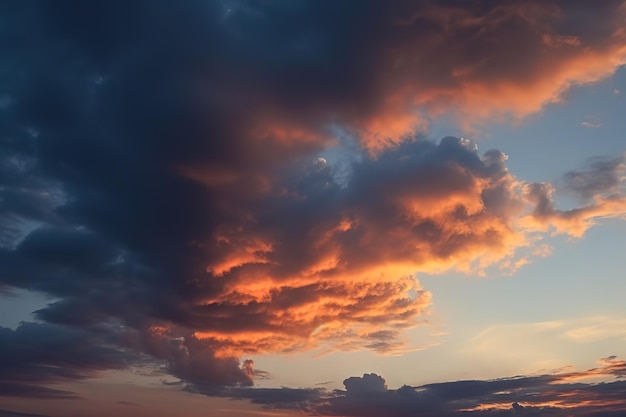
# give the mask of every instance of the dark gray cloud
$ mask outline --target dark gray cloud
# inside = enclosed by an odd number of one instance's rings
[[[431,297],[412,276],[417,270],[494,264],[525,243],[512,221],[534,197],[537,223],[564,222],[544,189],[530,189],[524,198],[516,190],[520,182],[506,171],[504,153],[493,149],[481,157],[466,140],[449,137],[435,144],[414,133],[420,128],[419,114],[437,115],[443,106],[475,118],[503,111],[520,117],[555,99],[571,82],[586,83],[610,74],[621,58],[623,2],[606,0],[601,6],[563,1],[501,2],[346,2],[160,1],[23,1],[0,4],[0,248],[0,286],[46,292],[59,300],[35,313],[41,324],[25,323],[16,330],[2,330],[6,383],[39,386],[64,380],[90,377],[107,368],[119,369],[141,360],[163,361],[170,373],[194,384],[211,387],[249,385],[258,373],[251,362],[239,361],[243,354],[300,350],[323,346],[345,350],[369,348],[383,353],[402,349],[401,331],[416,325]],[[336,169],[318,159],[320,152],[337,144],[336,129],[353,138],[359,153],[348,180],[338,183]],[[591,218],[624,211],[620,195],[582,210],[580,231]],[[610,186],[586,175],[580,190]],[[22,357],[24,344],[34,356]]]
[[[376,374],[364,374],[363,377],[351,377],[343,381],[346,391],[350,395],[366,395],[377,392],[383,392],[387,390],[387,387],[384,379]]]
[[[22,413],[9,410],[0,410],[0,416],[3,417],[50,417],[50,416],[38,414],[26,413]]]
[[[388,389],[383,378],[375,374],[365,374],[361,377],[350,377],[344,381],[345,390],[326,391],[277,389],[244,389],[208,394],[250,399],[269,408],[287,408],[317,415],[332,416],[376,417],[441,416],[446,417],[479,415],[484,416],[510,416],[514,415],[535,416],[620,416],[626,411],[626,381],[621,380],[596,383],[577,382],[582,379],[597,376],[622,378],[626,363],[614,357],[601,359],[601,367],[579,372],[560,373],[535,376],[520,376],[490,380],[480,380],[445,382],[414,387],[404,386],[397,389]]]
[[[76,399],[80,398],[73,392],[65,390],[61,390],[39,385],[40,384],[49,382],[45,380],[36,381],[38,385],[26,384],[7,381],[0,381],[0,392],[1,396],[14,397],[22,397],[36,399]]]
[[[115,333],[105,326],[86,329],[39,323],[22,323],[16,330],[0,327],[0,396],[19,396],[41,398],[74,398],[73,394],[66,391],[40,386],[42,384],[50,384],[94,377],[101,371],[111,369],[123,369],[136,359],[136,354],[121,349]]]
[[[584,200],[589,200],[599,195],[614,194],[619,192],[619,188],[626,173],[625,156],[621,156],[610,158],[592,158],[588,161],[589,165],[588,170],[573,170],[566,173],[564,177],[565,181],[565,188]]]

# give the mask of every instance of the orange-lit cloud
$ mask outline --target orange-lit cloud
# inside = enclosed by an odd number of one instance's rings
[[[582,415],[591,415],[604,411],[611,411],[615,412],[626,411],[626,405],[621,397],[624,384],[621,380],[614,394],[610,389],[605,396],[602,389],[606,386],[611,385],[610,382],[604,384],[585,384],[579,382],[595,378],[610,377],[609,381],[616,378],[623,378],[626,374],[626,361],[613,356],[598,360],[601,367],[589,369],[584,371],[559,373],[549,376],[539,377],[537,382],[542,379],[541,385],[545,384],[541,394],[535,396],[522,394],[523,389],[509,391],[508,394],[517,394],[518,398],[526,397],[524,402],[516,403],[512,407],[509,399],[504,402],[495,401],[491,402],[484,402],[476,406],[461,410],[466,412],[477,411],[487,411],[517,409],[521,411],[541,410],[547,413],[551,412],[558,415],[560,409],[567,415],[567,410],[575,410]]]
[[[626,62],[626,33],[622,25],[626,10],[618,1],[601,11],[588,5],[559,2],[536,2],[499,4],[487,10],[459,4],[434,3],[422,8],[410,3],[381,12],[381,20],[389,19],[388,25],[378,25],[380,50],[374,48],[372,53],[379,61],[372,64],[382,78],[376,85],[382,91],[378,109],[355,123],[362,128],[362,138],[365,148],[374,153],[386,146],[395,146],[407,135],[428,125],[428,117],[455,114],[467,129],[494,119],[515,120],[541,110],[546,104],[561,101],[565,92],[572,86],[592,83],[611,75]],[[574,16],[579,13],[597,13],[603,16],[597,23],[590,19],[578,22]],[[385,44],[386,39],[402,40],[396,43]]]
[[[205,246],[212,249],[213,259],[206,269],[212,277],[206,290],[200,284],[198,300],[190,307],[187,325],[196,330],[196,337],[215,347],[220,357],[316,349],[347,350],[366,348],[390,355],[407,349],[401,333],[419,324],[427,311],[431,295],[422,289],[415,275],[453,269],[480,274],[490,266],[511,274],[535,258],[550,255],[550,244],[541,242],[548,231],[578,237],[601,218],[625,216],[626,200],[621,194],[623,159],[595,159],[586,171],[570,171],[566,177],[565,188],[592,202],[575,209],[559,210],[552,198],[553,185],[546,183],[525,183],[507,171],[505,154],[493,149],[480,156],[475,145],[465,139],[446,137],[438,144],[423,140],[405,143],[354,164],[349,183],[343,187],[335,181],[332,164],[318,160],[293,169],[279,187],[248,196],[255,206],[242,206],[243,217],[234,216]]]
[[[391,352],[403,346],[397,339],[400,332],[417,325],[430,301],[430,294],[420,289],[414,279],[389,275],[388,279],[373,283],[354,281],[347,283],[327,281],[295,287],[266,286],[270,294],[246,304],[222,302],[215,302],[197,308],[196,313],[212,320],[212,310],[225,312],[230,307],[243,316],[254,314],[260,319],[251,326],[242,326],[242,330],[200,331],[195,333],[199,339],[208,339],[220,346],[217,354],[225,356],[239,356],[244,353],[289,352],[307,349],[324,348],[351,350],[366,348],[383,353]]]
[[[525,184],[524,189],[525,198],[535,207],[531,214],[521,219],[521,223],[531,229],[552,230],[558,233],[563,233],[578,237],[582,236],[587,229],[600,219],[607,218],[623,218],[626,212],[626,198],[622,191],[625,174],[624,156],[612,158],[590,158],[588,170],[572,171],[565,174],[563,191],[568,191],[584,203],[582,206],[566,210],[557,209],[553,196],[556,187],[549,183],[539,183]]]
[[[626,10],[620,1],[610,1],[601,8],[584,3],[533,0],[522,3],[496,3],[481,7],[469,2],[389,2],[383,5],[370,4],[357,12],[345,4],[341,7],[320,6],[327,20],[311,22],[307,5],[293,16],[294,21],[303,20],[293,34],[285,34],[283,49],[274,47],[275,56],[251,54],[242,57],[239,65],[247,67],[236,82],[230,80],[232,74],[224,74],[226,96],[210,94],[240,129],[242,146],[264,158],[268,149],[312,150],[333,144],[332,135],[328,135],[329,126],[340,125],[360,140],[362,147],[373,156],[386,148],[395,147],[418,132],[426,132],[430,122],[441,116],[453,117],[469,131],[494,120],[517,121],[551,103],[563,101],[565,93],[572,87],[596,82],[611,75],[626,62],[626,31],[622,28]],[[265,14],[261,5],[233,6],[232,20],[225,25],[249,23],[236,29],[254,45],[255,30],[268,25],[285,11],[278,5],[276,16]],[[313,55],[307,66],[293,57],[288,39],[310,47]],[[258,21],[258,16],[265,16],[270,20]],[[336,35],[341,42],[330,42]],[[346,39],[344,29],[352,34]]]
[[[598,361],[601,367],[589,369],[585,371],[564,373],[559,375],[559,379],[552,382],[556,384],[561,383],[567,383],[572,381],[585,380],[592,378],[597,378],[610,376],[620,378],[626,377],[626,361],[618,359],[615,355],[610,357],[603,358]]]

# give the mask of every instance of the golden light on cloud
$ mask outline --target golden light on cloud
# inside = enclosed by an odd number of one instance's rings
[[[198,314],[205,320],[222,320],[226,322],[237,320],[239,316],[252,314],[257,318],[250,323],[231,324],[228,331],[217,331],[199,330],[194,333],[199,339],[208,340],[216,347],[216,355],[221,357],[280,352],[284,353],[315,349],[327,349],[354,350],[366,347],[384,354],[393,353],[395,348],[403,348],[402,344],[394,341],[398,333],[419,325],[419,319],[430,305],[430,294],[422,289],[413,277],[400,278],[389,274],[387,280],[379,278],[372,282],[349,279],[323,281],[318,277],[309,284],[298,287],[288,287],[265,283],[263,296],[253,291],[248,293],[244,287],[239,287],[240,300],[228,298],[218,303],[206,304],[197,307]],[[219,316],[211,316],[212,306],[218,306]]]
[[[486,14],[479,15],[461,7],[436,5],[413,13],[410,17],[396,17],[394,26],[399,34],[424,21],[440,30],[426,41],[421,38],[409,39],[385,52],[380,59],[389,61],[389,77],[381,82],[386,92],[380,110],[366,119],[362,140],[366,148],[374,154],[385,148],[397,146],[403,138],[427,127],[428,120],[443,115],[455,115],[466,131],[473,131],[490,120],[518,120],[540,111],[548,104],[562,101],[564,93],[574,86],[594,83],[611,75],[626,62],[626,33],[619,23],[626,12],[622,9],[607,17],[606,38],[604,44],[596,44],[597,40],[583,32],[557,33],[549,22],[563,19],[562,10],[554,4],[533,3],[532,5],[510,4],[495,7]],[[507,41],[496,47],[490,40],[490,36],[507,36]],[[507,25],[516,27],[517,34],[503,30]],[[459,43],[459,32],[469,35]],[[506,48],[500,45],[514,45]]]
[[[268,263],[267,254],[272,251],[272,244],[258,239],[252,239],[240,242],[232,242],[228,237],[218,236],[216,239],[219,245],[227,245],[231,248],[221,260],[211,265],[207,266],[207,271],[219,277],[235,268],[243,266],[247,264],[263,264]]]
[[[213,248],[213,257],[206,269],[220,284],[193,304],[191,318],[197,337],[213,345],[219,356],[302,351],[310,349],[349,350],[364,348],[387,354],[408,350],[402,333],[418,324],[430,304],[430,294],[422,289],[415,275],[453,270],[480,275],[493,266],[510,275],[536,258],[548,256],[552,248],[543,240],[549,232],[579,237],[601,218],[625,216],[626,204],[616,188],[620,181],[621,160],[597,160],[589,171],[570,172],[573,190],[593,201],[576,209],[560,210],[553,199],[554,187],[548,183],[524,183],[506,169],[507,155],[492,149],[479,158],[477,147],[468,139],[447,137],[438,144],[426,141],[409,142],[368,157],[355,166],[348,185],[341,187],[334,181],[332,164],[316,160],[296,170],[288,183],[271,191],[246,192],[244,200],[233,194],[234,201],[251,201],[250,206],[241,208],[242,216],[232,216],[232,222],[221,225],[221,232],[204,245]]]

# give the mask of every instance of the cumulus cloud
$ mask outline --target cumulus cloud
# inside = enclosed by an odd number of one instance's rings
[[[35,313],[43,322],[5,331],[7,358],[20,357],[18,346],[28,345],[43,356],[24,359],[22,369],[4,370],[8,383],[40,385],[96,375],[99,369],[126,367],[145,356],[164,362],[170,374],[202,387],[249,386],[260,373],[243,355],[316,349],[369,349],[385,354],[406,351],[402,333],[422,322],[432,299],[414,274],[455,268],[468,272],[515,262],[517,250],[537,241],[536,233],[551,229],[580,236],[597,218],[622,215],[625,205],[612,176],[620,163],[611,161],[571,175],[571,189],[594,201],[571,211],[558,210],[549,184],[527,184],[507,171],[505,154],[495,149],[480,155],[471,141],[450,136],[436,143],[425,139],[423,122],[449,109],[472,122],[496,115],[522,117],[559,98],[570,85],[591,82],[611,74],[624,60],[623,2],[607,1],[601,6],[557,1],[533,1],[525,3],[469,2],[235,2],[226,15],[220,2],[116,1],[92,3],[23,1],[4,4],[0,110],[0,285],[50,293],[58,300]],[[58,338],[94,348],[76,355],[69,372],[59,376],[58,359],[42,353]],[[351,141],[356,154],[348,175],[339,174],[324,152]],[[50,338],[20,336],[30,332],[50,334]],[[107,323],[106,337],[94,330]]]
[[[356,377],[351,377],[343,381],[346,391],[350,395],[366,395],[377,392],[383,392],[387,390],[387,386],[384,379],[376,374],[364,374],[362,378]]]

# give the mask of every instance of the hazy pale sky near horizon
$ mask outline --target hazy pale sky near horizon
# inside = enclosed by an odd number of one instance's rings
[[[7,2],[1,5],[0,31],[6,63],[1,73],[0,212],[0,417],[147,416],[423,416],[492,415],[620,416],[626,413],[626,276],[626,117],[626,3],[622,1],[528,1],[255,2],[215,1]]]

